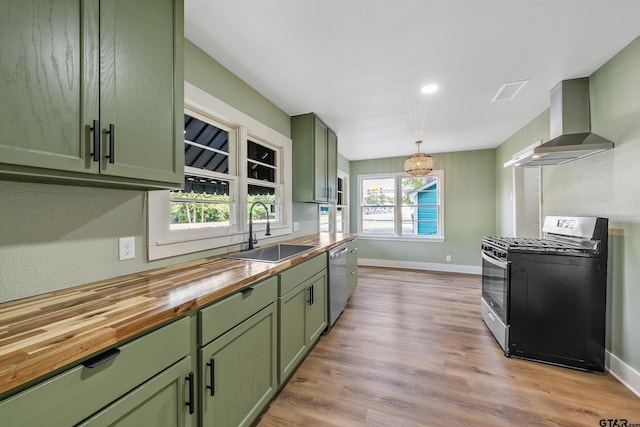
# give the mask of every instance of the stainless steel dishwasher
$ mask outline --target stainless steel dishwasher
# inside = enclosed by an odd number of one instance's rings
[[[346,244],[342,244],[329,251],[329,327],[332,327],[335,322],[342,312],[347,302],[347,264],[346,260],[348,249]]]

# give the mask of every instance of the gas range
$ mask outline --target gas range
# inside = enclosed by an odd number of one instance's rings
[[[548,216],[544,221],[542,238],[483,237],[482,242],[482,282],[481,317],[507,356],[517,357],[585,370],[603,371],[607,283],[608,219],[592,217],[570,217]]]
[[[508,258],[510,253],[535,253],[593,257],[599,257],[606,256],[608,230],[607,226],[608,222],[606,218],[578,217],[569,217],[547,216],[543,228],[544,238],[510,237],[497,237],[487,236],[482,239],[482,252],[489,253],[498,258]]]

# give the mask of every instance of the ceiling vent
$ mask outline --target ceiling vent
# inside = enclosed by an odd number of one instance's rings
[[[499,89],[492,99],[491,102],[510,100],[514,98],[530,80],[521,80],[523,81],[512,82],[503,84]]]

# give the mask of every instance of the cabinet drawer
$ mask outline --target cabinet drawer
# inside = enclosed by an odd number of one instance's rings
[[[311,259],[290,268],[280,273],[280,283],[279,296],[282,296],[296,287],[307,279],[326,268],[327,268],[327,254],[323,253]]]
[[[0,417],[2,423],[13,427],[42,425],[53,426],[64,426],[73,425],[86,418],[182,358],[189,353],[189,322],[187,318],[181,319],[119,347],[120,353],[115,357],[92,368],[81,364],[7,399],[0,403]],[[95,359],[89,359],[85,364]]]
[[[208,307],[199,311],[200,335],[200,344],[204,345],[221,335],[271,303],[277,299],[277,276],[274,276],[252,285]]]

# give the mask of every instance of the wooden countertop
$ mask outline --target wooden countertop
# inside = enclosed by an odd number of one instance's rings
[[[234,292],[246,285],[271,275],[325,251],[356,236],[352,234],[327,234],[323,233],[287,240],[286,243],[311,245],[317,248],[278,263],[243,261],[215,256],[96,282],[0,304],[0,394],[57,369],[70,364],[108,347]]]

